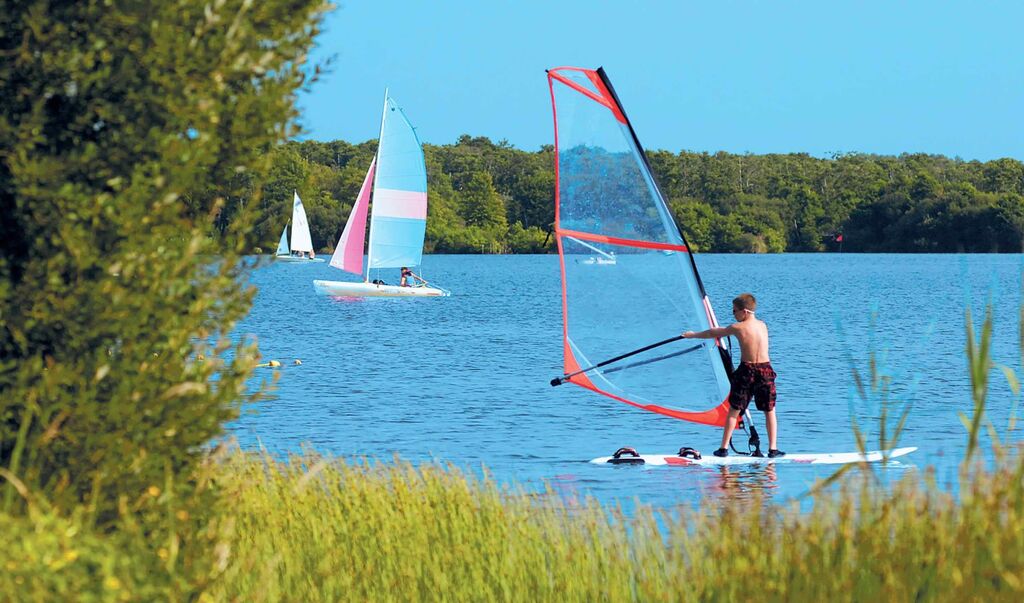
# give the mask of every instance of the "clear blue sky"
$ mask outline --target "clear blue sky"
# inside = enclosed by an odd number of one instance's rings
[[[902,153],[922,152],[984,160],[1002,157],[1024,158],[1024,2],[874,1],[705,1],[459,0],[335,0],[339,5],[329,17],[312,59],[335,56],[330,72],[300,99],[305,139],[359,141],[376,138],[385,86],[404,108],[425,143],[448,144],[462,134],[507,140],[518,148],[532,151],[552,141],[550,101],[544,70],[555,66],[605,67],[646,149],[745,152],[805,152],[822,157],[834,152]]]

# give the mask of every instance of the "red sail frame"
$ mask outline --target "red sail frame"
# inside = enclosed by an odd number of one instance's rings
[[[558,67],[548,71],[549,91],[551,95],[554,127],[555,171],[555,215],[554,232],[559,253],[562,289],[563,333],[563,365],[565,374],[576,372],[581,368],[571,348],[568,330],[569,326],[565,253],[563,242],[564,237],[637,248],[653,249],[687,253],[693,266],[694,275],[703,295],[704,310],[711,326],[719,326],[705,294],[688,246],[666,243],[613,237],[561,227],[561,188],[560,184],[558,118],[554,87],[555,80],[608,109],[618,122],[628,127],[638,151],[646,164],[646,156],[617,98],[598,71],[573,67]],[[584,373],[568,378],[570,382],[613,399],[647,411],[682,420],[719,427],[724,425],[729,409],[727,398],[713,408],[703,411],[685,411],[635,401],[600,388]],[[573,71],[584,75],[596,90],[591,90],[560,74],[565,71]],[[649,166],[645,164],[642,169],[649,170]],[[717,345],[722,348],[723,343],[719,341]]]

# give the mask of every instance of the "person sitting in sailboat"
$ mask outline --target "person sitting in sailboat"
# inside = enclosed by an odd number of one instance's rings
[[[401,267],[401,273],[400,286],[404,287],[413,286],[411,279],[414,279],[425,286],[428,282],[417,275],[407,267]]]

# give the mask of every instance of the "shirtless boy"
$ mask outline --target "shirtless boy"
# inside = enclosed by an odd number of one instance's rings
[[[785,453],[777,450],[777,422],[774,410],[776,401],[775,373],[771,366],[768,350],[768,332],[765,323],[755,317],[756,300],[750,293],[743,293],[733,300],[733,314],[737,322],[731,326],[714,328],[699,332],[688,331],[682,334],[686,338],[718,339],[732,335],[739,341],[741,352],[741,362],[731,377],[731,390],[728,398],[730,409],[724,428],[721,447],[713,453],[716,457],[728,456],[728,445],[738,419],[747,408],[753,396],[757,410],[765,412],[769,446],[768,458],[782,457]]]

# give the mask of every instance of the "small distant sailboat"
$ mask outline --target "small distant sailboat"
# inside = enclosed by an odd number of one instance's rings
[[[330,261],[330,266],[364,277],[362,282],[314,280],[314,286],[318,293],[341,297],[433,297],[450,295],[447,290],[422,283],[417,286],[388,285],[378,280],[370,281],[371,269],[413,267],[421,265],[427,213],[427,186],[425,162],[420,142],[413,127],[401,109],[386,92],[377,154],[372,160],[348,220]],[[364,236],[372,191],[373,201],[365,274],[363,270]]]
[[[577,259],[576,263],[587,265],[617,265],[616,255],[614,251],[607,251],[582,240],[574,240],[576,242],[595,254],[583,259]]]
[[[616,265],[617,263],[615,252],[605,252],[598,250],[599,255],[591,256],[586,259],[581,261],[582,264],[589,265]]]
[[[287,235],[287,224],[283,230],[275,256],[276,261],[291,262],[323,262],[323,259],[313,257],[313,248],[308,221],[302,202],[297,193],[293,191],[292,232],[291,242],[289,247]]]

